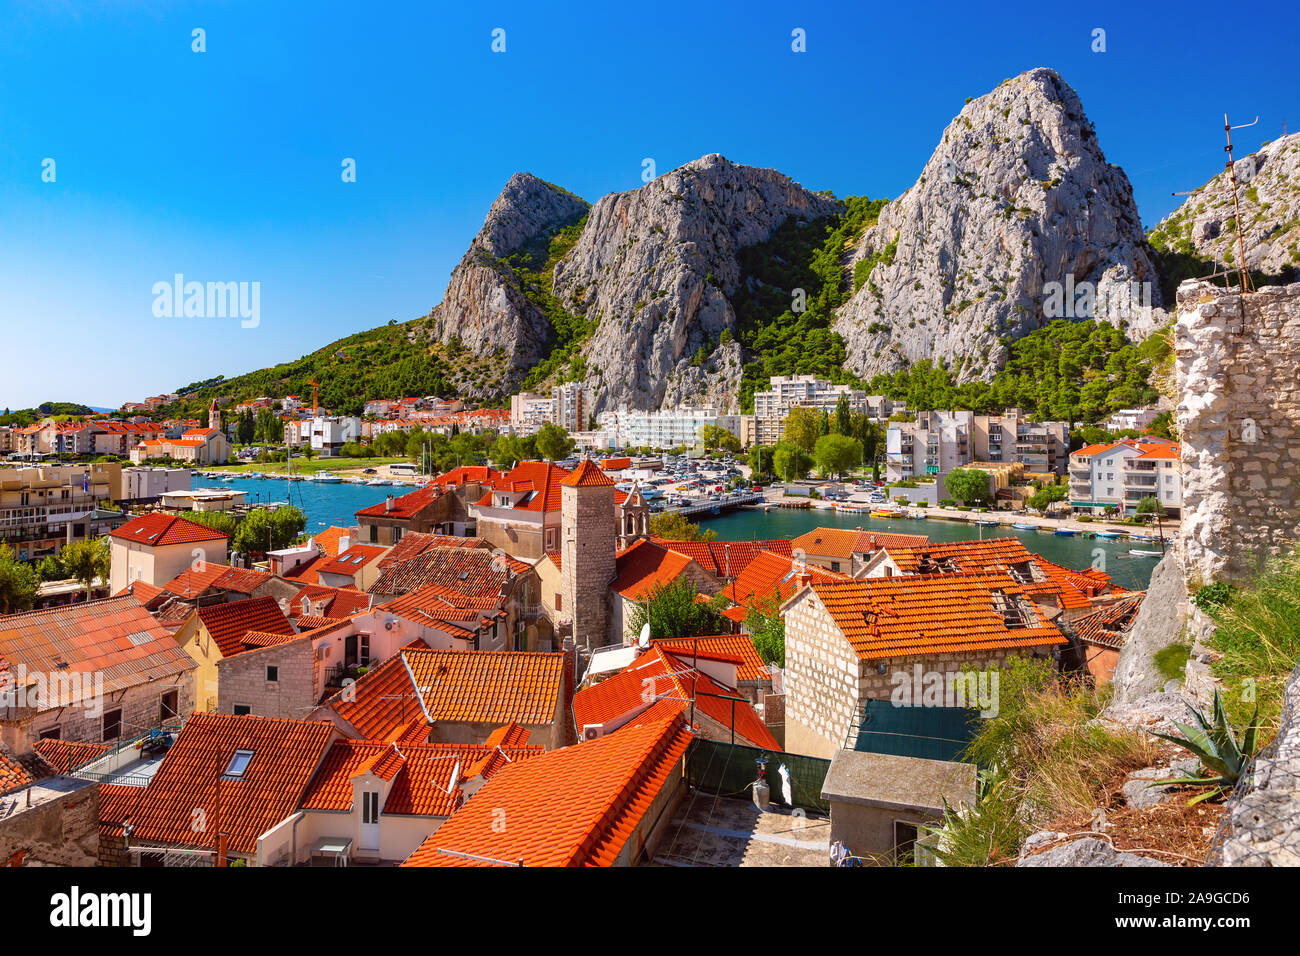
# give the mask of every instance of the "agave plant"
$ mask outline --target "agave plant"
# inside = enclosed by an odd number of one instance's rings
[[[1219,691],[1214,692],[1212,721],[1195,708],[1189,708],[1199,727],[1173,722],[1183,736],[1158,733],[1153,734],[1178,745],[1199,758],[1207,776],[1199,777],[1187,777],[1157,781],[1150,786],[1171,785],[1208,785],[1216,788],[1189,801],[1188,807],[1219,795],[1235,786],[1245,770],[1247,764],[1258,748],[1258,703],[1239,744],[1234,729],[1226,716]]]

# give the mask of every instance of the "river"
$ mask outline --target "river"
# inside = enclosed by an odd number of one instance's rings
[[[720,539],[791,538],[817,527],[860,528],[928,535],[932,541],[958,541],[990,536],[1016,536],[1030,550],[1068,568],[1083,569],[1095,564],[1117,583],[1129,589],[1146,589],[1157,558],[1129,556],[1129,548],[1152,548],[1152,544],[1055,535],[1049,532],[1021,531],[1008,528],[991,528],[940,520],[898,520],[874,518],[864,514],[841,514],[827,510],[773,509],[767,512],[749,509],[704,519],[701,526],[716,531]],[[320,484],[310,481],[291,482],[242,478],[227,482],[196,477],[192,486],[243,490],[250,504],[288,500],[305,511],[307,535],[331,526],[349,527],[355,523],[355,511],[383,501],[388,493],[398,495],[412,490],[410,486],[375,487],[351,484]]]

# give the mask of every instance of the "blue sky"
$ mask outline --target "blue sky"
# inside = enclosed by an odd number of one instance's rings
[[[231,375],[294,358],[351,332],[428,313],[500,187],[517,170],[528,170],[589,199],[639,186],[643,158],[653,157],[660,173],[712,151],[742,163],[778,168],[810,188],[892,198],[910,186],[962,102],[1031,67],[1051,66],[1079,92],[1109,160],[1129,172],[1144,222],[1151,225],[1178,203],[1169,193],[1198,186],[1223,168],[1222,114],[1261,124],[1238,135],[1246,150],[1300,124],[1293,46],[1300,18],[1293,3],[1258,3],[1230,45],[1221,4],[998,5],[982,13],[973,4],[655,3],[68,3],[0,2],[0,355],[0,406],[22,407],[51,399],[113,406],[220,374]],[[245,330],[236,319],[154,317],[152,286],[178,273],[190,280],[260,282],[260,325]],[[790,51],[794,28],[806,30],[807,53]],[[357,182],[341,182],[341,162],[356,159]],[[491,52],[493,28],[505,29],[506,52]],[[1093,29],[1106,30],[1106,52],[1091,52]],[[193,29],[205,30],[206,53],[191,51]],[[55,160],[55,182],[42,182],[44,159]]]

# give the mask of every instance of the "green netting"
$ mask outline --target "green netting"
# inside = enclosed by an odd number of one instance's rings
[[[899,706],[890,701],[870,699],[866,702],[856,733],[851,732],[848,746],[857,751],[947,761],[962,761],[963,753],[979,727],[979,712],[968,708],[946,707]]]
[[[829,806],[820,796],[830,764],[829,760],[800,755],[769,751],[696,737],[687,751],[687,779],[690,786],[704,792],[748,799],[751,793],[750,786],[757,778],[759,758],[767,757],[767,781],[771,789],[771,802],[784,805],[783,782],[779,769],[783,764],[789,773],[794,807],[828,814]]]

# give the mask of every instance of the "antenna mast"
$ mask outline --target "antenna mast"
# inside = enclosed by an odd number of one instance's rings
[[[1231,135],[1233,129],[1249,128],[1259,122],[1258,115],[1252,123],[1233,126],[1229,123],[1228,114],[1224,113],[1226,142],[1225,150],[1227,154],[1226,167],[1229,173],[1232,186],[1234,209],[1234,222],[1237,239],[1239,276],[1241,293],[1246,295],[1250,282],[1244,258],[1244,246],[1243,227],[1239,204]]]

